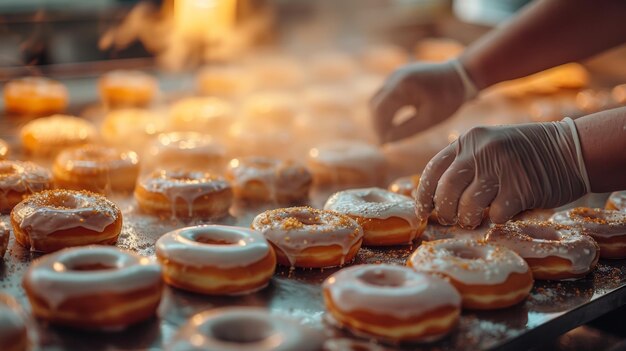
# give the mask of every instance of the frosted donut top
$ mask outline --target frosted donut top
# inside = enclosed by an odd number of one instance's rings
[[[230,307],[210,310],[193,316],[178,332],[167,349],[171,351],[318,351],[322,349],[323,335],[316,330],[300,325],[297,321],[271,313],[264,308],[252,307]]]
[[[516,252],[524,258],[543,258],[553,256],[565,259],[571,262],[573,273],[586,273],[597,257],[599,248],[595,241],[590,237],[571,227],[549,222],[518,221],[492,227],[486,235],[486,241],[507,247]]]
[[[196,198],[212,193],[221,191],[230,188],[230,185],[221,177],[207,173],[198,171],[166,170],[156,171],[140,179],[140,184],[148,191],[162,194],[172,201],[174,201],[178,198],[182,199],[188,204],[192,204]]]
[[[139,163],[138,155],[132,151],[120,151],[114,148],[98,145],[90,145],[92,144],[65,150],[58,155],[55,161],[56,164],[66,169],[90,169],[113,170],[128,166],[133,166]]]
[[[29,197],[17,205],[13,210],[12,215],[19,224],[20,228],[29,234],[31,241],[48,235],[60,230],[82,227],[94,231],[101,232],[121,215],[119,208],[103,196],[85,191],[63,190],[58,189],[39,192]]]
[[[306,168],[292,161],[284,161],[268,157],[263,157],[249,156],[231,160],[229,164],[228,171],[232,176],[234,182],[242,186],[251,181],[259,181],[275,192],[286,192],[299,189],[312,181],[311,175]]]
[[[292,207],[267,211],[260,214],[253,220],[252,228],[261,232],[265,237],[269,241],[282,250],[292,265],[295,263],[296,257],[301,251],[314,246],[330,246],[335,245],[341,247],[345,258],[352,246],[362,239],[363,232],[360,226],[348,216],[331,211],[314,209],[309,207]]]
[[[46,255],[33,262],[26,274],[24,280],[41,299],[45,300],[52,309],[57,309],[64,302],[71,298],[94,294],[109,292],[118,293],[126,293],[132,290],[146,288],[160,283],[161,279],[160,267],[150,259],[110,246],[86,246],[66,249]],[[81,267],[100,266],[104,268],[94,270]]]
[[[552,222],[565,225],[582,228],[584,233],[593,236],[608,238],[615,236],[619,236],[626,235],[626,213],[621,211],[598,209],[580,207],[569,210],[555,213],[550,219]]]
[[[441,307],[449,306],[460,308],[461,298],[459,294],[453,286],[443,279],[429,274],[415,271],[407,267],[384,264],[379,265],[359,265],[342,269],[327,278],[323,284],[324,291],[328,293],[336,307],[343,312],[366,311],[380,315],[390,315],[400,319],[406,319],[418,316]]]
[[[409,197],[391,192],[380,188],[365,188],[361,189],[352,189],[338,192],[329,197],[323,209],[336,211],[344,214],[366,218],[387,219],[393,217],[397,217],[406,220],[412,228],[417,229],[420,224],[415,211],[415,201]]]
[[[52,177],[51,173],[46,169],[31,162],[13,161],[0,161],[0,193],[9,191],[22,192],[26,192],[27,191],[32,193],[41,191],[49,188]]]
[[[449,276],[455,280],[465,284],[482,285],[496,285],[505,282],[511,273],[525,273],[529,271],[529,267],[523,258],[513,251],[505,247],[499,246],[477,241],[453,239],[445,239],[427,242],[423,242],[409,258],[410,262],[414,270],[443,274]]]
[[[246,228],[216,225],[201,225],[203,226],[188,227],[170,232],[162,236],[156,243],[156,251],[158,255],[182,264],[198,267],[203,267],[207,266],[223,268],[244,267],[257,262],[266,257],[270,251],[269,245],[261,233]]]
[[[67,115],[62,115],[58,114],[47,117],[37,119],[29,122],[21,128],[21,132],[22,140],[26,136],[35,140],[39,143],[50,144],[55,147],[62,146],[70,146],[93,141],[97,138],[98,133],[94,125],[90,122],[81,118]]]
[[[379,167],[385,164],[385,158],[381,151],[376,147],[366,143],[355,141],[335,141],[315,147],[309,151],[309,157],[316,162],[337,167],[343,167],[364,170]]]

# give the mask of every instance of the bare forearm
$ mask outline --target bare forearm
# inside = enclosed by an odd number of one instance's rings
[[[593,192],[605,192],[626,189],[626,107],[621,108],[604,111],[580,118],[575,121],[581,143],[583,156]]]
[[[518,78],[568,62],[584,59],[626,41],[626,0],[538,0],[528,6],[516,17],[502,27],[497,28],[466,49],[460,60],[480,90],[506,80]]]

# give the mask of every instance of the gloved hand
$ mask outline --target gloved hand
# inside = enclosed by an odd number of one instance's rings
[[[415,63],[404,66],[392,73],[383,86],[370,101],[376,131],[382,143],[390,142],[405,138],[441,122],[452,115],[466,100],[474,97],[477,92],[473,84],[458,61],[454,60],[442,63]],[[394,124],[394,118],[399,110],[407,105],[415,108],[416,112],[415,116],[400,125]]]
[[[484,209],[488,207],[491,220],[495,223],[503,223],[521,211],[534,208],[551,208],[566,204],[580,197],[590,190],[589,182],[581,152],[576,128],[570,118],[559,122],[539,123],[504,126],[473,128],[440,152],[428,163],[423,173],[417,192],[417,216],[424,221],[434,208],[441,224],[451,225],[457,223],[466,228],[474,228],[481,223]]]

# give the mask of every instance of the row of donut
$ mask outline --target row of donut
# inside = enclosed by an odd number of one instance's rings
[[[50,322],[84,328],[123,327],[153,316],[160,300],[161,278],[172,286],[204,294],[239,294],[253,292],[268,285],[277,263],[301,267],[332,267],[352,261],[363,241],[364,229],[353,218],[357,216],[303,207],[269,210],[255,217],[251,229],[212,225],[185,228],[165,234],[156,243],[156,256],[161,266],[153,264],[149,259],[111,247],[97,246],[65,249],[36,260],[25,274],[24,286],[36,316]],[[533,279],[577,279],[591,272],[605,248],[609,258],[625,257],[626,212],[581,208],[555,214],[551,222],[519,221],[493,227],[481,241],[448,239],[422,243],[407,261],[408,268],[386,265],[360,265],[343,269],[327,278],[323,285],[324,298],[330,316],[340,325],[351,331],[398,342],[436,339],[448,333],[458,321],[461,307],[473,309],[493,309],[509,307],[526,299],[533,285]],[[394,201],[375,198],[370,194],[338,193],[329,200],[329,207],[338,202],[337,197],[356,197],[370,204],[362,211],[376,213]],[[96,307],[81,303],[101,294],[113,294]],[[587,233],[606,240],[601,248]]]

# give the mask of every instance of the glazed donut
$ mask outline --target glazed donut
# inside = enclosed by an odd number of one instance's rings
[[[207,96],[238,97],[250,91],[254,86],[254,81],[251,72],[243,67],[230,65],[225,66],[209,66],[202,69],[198,74],[196,83],[198,91],[202,94]]]
[[[168,117],[169,130],[182,131],[193,131],[206,133],[217,139],[227,132],[230,126],[235,119],[235,112],[233,106],[226,100],[215,97],[187,97],[176,102],[171,106]]]
[[[340,266],[353,260],[362,243],[363,231],[356,221],[347,216],[331,211],[320,210],[307,207],[291,207],[266,211],[256,216],[252,223],[252,229],[260,231],[275,249],[279,264],[292,267],[317,268]]]
[[[373,73],[378,74],[387,75],[408,62],[409,56],[406,50],[398,46],[392,45],[374,45],[366,48],[362,54],[362,63],[365,69]]]
[[[453,239],[444,239],[422,243],[407,261],[407,265],[416,270],[437,274],[448,278],[461,294],[463,308],[486,310],[504,308],[514,305],[526,299],[533,285],[533,278],[529,266],[518,254],[507,248],[477,241]]]
[[[324,52],[314,56],[310,61],[308,69],[310,69],[312,77],[317,80],[325,82],[339,82],[346,81],[355,76],[358,72],[358,66],[355,60],[348,54],[341,52]]]
[[[524,221],[509,222],[504,225],[497,225],[489,230],[485,237],[485,241],[506,247],[518,253],[528,263],[535,279],[540,280],[550,280],[573,279],[581,278],[587,274],[596,266],[599,256],[599,248],[597,243],[590,237],[571,227],[548,222]]]
[[[4,257],[4,255],[7,249],[9,243],[10,233],[9,227],[4,223],[5,222],[0,221],[0,258]]]
[[[326,309],[334,321],[357,334],[363,334],[379,339],[396,343],[401,342],[434,341],[449,333],[459,320],[461,305],[461,297],[452,285],[443,279],[429,274],[414,271],[406,267],[384,264],[380,265],[359,265],[342,269],[326,279],[322,286]]]
[[[620,191],[616,192],[613,192],[609,197],[606,203],[605,208],[608,210],[616,210],[624,212],[626,212],[626,191]]]
[[[221,177],[207,173],[195,171],[167,170],[161,170],[149,174],[140,178],[136,186],[134,196],[142,210],[151,214],[163,217],[170,216],[178,218],[191,218],[214,219],[226,216],[233,201],[233,195],[231,187],[226,180]]]
[[[52,169],[56,186],[63,189],[86,190],[99,193],[116,192],[131,192],[134,188],[139,172],[139,162],[137,154],[132,151],[120,151],[110,147],[92,144],[64,150],[56,157]]]
[[[414,199],[379,188],[365,188],[363,189],[351,189],[338,192],[331,196],[324,205],[324,209],[338,212],[349,216],[362,226],[364,234],[363,245],[372,246],[409,245],[422,234],[426,226],[426,222],[420,223],[416,215]]]
[[[85,191],[65,190],[58,189],[39,192],[32,195],[14,207],[10,216],[11,222],[16,240],[21,245],[34,251],[46,252],[52,252],[68,247],[95,244],[115,244],[122,228],[122,213],[116,205],[101,195]]]
[[[286,93],[278,92],[259,92],[249,97],[243,104],[243,122],[257,126],[263,126],[270,125],[276,127],[283,127],[293,124],[298,114],[298,109],[294,97]]]
[[[422,174],[414,174],[407,176],[401,177],[395,180],[388,185],[388,190],[395,193],[415,198],[417,189]]]
[[[383,181],[385,177],[385,160],[384,156],[380,150],[372,145],[366,143],[355,141],[335,141],[312,148],[309,152],[308,166],[312,173],[315,183],[321,185],[338,184],[342,185],[365,186],[372,186],[377,185]]]
[[[106,143],[120,148],[127,149],[138,152],[141,157],[145,147],[150,143],[161,133],[166,129],[166,121],[160,114],[150,110],[142,109],[120,109],[109,112],[104,119],[101,125],[101,131],[103,139]]]
[[[159,135],[149,151],[150,158],[148,166],[147,164],[148,169],[181,169],[202,171],[209,172],[223,172],[226,162],[226,150],[224,146],[208,135],[192,132],[170,132]]]
[[[280,203],[293,203],[304,202],[308,199],[312,178],[310,174],[306,168],[292,161],[287,161],[266,157],[244,157],[231,160],[226,172],[226,177],[233,187],[235,198],[252,201],[274,201]]]
[[[56,113],[64,112],[68,104],[68,92],[65,86],[59,82],[54,80],[42,77],[27,77],[9,81],[4,87],[4,95],[5,109],[7,113],[11,114],[35,116],[44,116]]]
[[[321,351],[324,336],[318,331],[303,325],[292,319],[270,313],[267,309],[256,307],[226,307],[203,312],[192,317],[176,334],[166,350],[171,351]]]
[[[223,295],[244,294],[257,291],[267,286],[275,270],[276,264],[276,257],[272,248],[260,233],[244,228],[216,225],[203,225],[176,230],[163,235],[156,243],[156,255],[163,269],[163,277],[166,283],[179,288],[199,293],[214,295]]]
[[[23,278],[23,286],[35,316],[50,323],[85,329],[118,330],[147,319],[154,315],[161,299],[162,287],[160,267],[149,259],[114,247],[104,246],[87,246],[76,248],[71,248],[43,256],[32,263]]]
[[[156,79],[147,73],[135,70],[114,70],[107,73],[100,78],[98,82],[99,94],[104,105],[111,107],[142,107],[150,104],[158,90],[158,83]]]
[[[97,141],[98,133],[95,127],[92,123],[81,118],[65,115],[55,115],[48,117],[40,118],[29,122],[22,127],[20,134],[22,145],[25,151],[30,154],[41,157],[54,156],[64,149],[83,145]]]
[[[28,335],[28,328],[26,320],[20,305],[14,298],[7,294],[0,293],[0,344],[2,347],[3,351],[28,351],[31,347]]]
[[[52,188],[52,174],[46,169],[31,162],[13,161],[0,161],[0,213],[4,213],[8,212],[16,205],[29,195],[41,191]]]
[[[555,213],[549,220],[555,223],[575,227],[580,229],[583,233],[592,237],[598,243],[600,250],[600,257],[607,259],[619,259],[626,258],[626,213],[618,211],[580,207]]]
[[[6,159],[9,152],[9,148],[7,142],[2,139],[0,139],[0,161]]]

